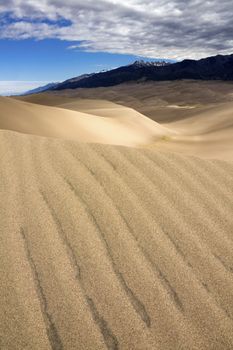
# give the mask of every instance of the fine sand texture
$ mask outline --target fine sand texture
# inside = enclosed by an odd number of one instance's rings
[[[2,130],[0,134],[0,281],[0,350],[94,350],[101,349],[116,350],[120,349],[157,350],[233,350],[233,216],[233,163],[217,160],[207,160],[148,149],[89,143],[42,137]]]

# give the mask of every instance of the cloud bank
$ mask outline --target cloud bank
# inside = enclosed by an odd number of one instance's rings
[[[35,38],[39,39],[53,38],[70,41],[76,41],[78,45],[73,45],[71,49],[79,48],[88,51],[100,51],[138,55],[148,57],[162,57],[174,59],[193,58],[199,58],[220,53],[225,54],[233,52],[233,29],[232,0],[213,0],[209,1],[197,0],[95,0],[39,0],[1,0],[0,7],[0,38],[19,39]]]

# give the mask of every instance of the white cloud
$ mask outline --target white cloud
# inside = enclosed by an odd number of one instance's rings
[[[94,51],[104,51],[118,53],[127,53],[149,57],[182,58],[197,58],[220,53],[231,53],[233,49],[232,39],[233,35],[232,0],[214,0],[210,1],[194,0],[97,0],[65,0],[1,0],[0,9],[0,15],[7,12],[11,14],[13,21],[2,20],[0,37],[21,39],[30,38],[42,39],[47,38],[56,38],[69,41],[80,41],[79,47],[85,50]],[[69,21],[64,24],[63,20]]]
[[[48,84],[48,82],[46,81],[0,81],[0,95],[5,96],[21,94],[29,90]]]

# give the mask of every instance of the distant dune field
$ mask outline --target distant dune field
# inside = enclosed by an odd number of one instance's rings
[[[156,121],[164,123],[171,122],[194,115],[205,107],[214,106],[221,103],[233,102],[233,82],[209,81],[192,81],[186,80],[184,81],[148,82],[138,84],[134,83],[123,84],[106,88],[79,89],[73,90],[64,90],[59,92],[25,96],[19,98],[26,101],[34,103],[53,105],[57,105],[69,102],[70,98],[81,99],[94,99],[111,101],[134,109]]]
[[[187,116],[157,123],[131,107],[95,97],[90,99],[50,94],[42,94],[18,99],[0,98],[0,302],[0,350],[95,350],[99,349],[118,350],[229,350],[233,349],[233,174],[233,106],[231,101],[220,101],[215,104],[209,103]]]

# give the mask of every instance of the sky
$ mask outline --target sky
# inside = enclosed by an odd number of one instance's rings
[[[102,52],[86,52],[81,49],[69,49],[69,45],[74,45],[74,42],[65,41],[57,39],[42,39],[44,40],[28,39],[19,40],[11,39],[0,39],[0,95],[8,95],[20,93],[32,89],[36,87],[45,85],[50,82],[57,82],[86,73],[98,72],[104,70],[110,69],[131,63],[140,57],[128,54],[117,54]]]
[[[59,0],[0,0],[0,94],[13,93],[53,81],[61,81],[84,73],[95,72],[131,63],[137,58],[152,59],[162,59],[181,60],[187,58],[197,59],[218,54],[228,54],[233,53],[233,31],[232,0],[170,0]]]

